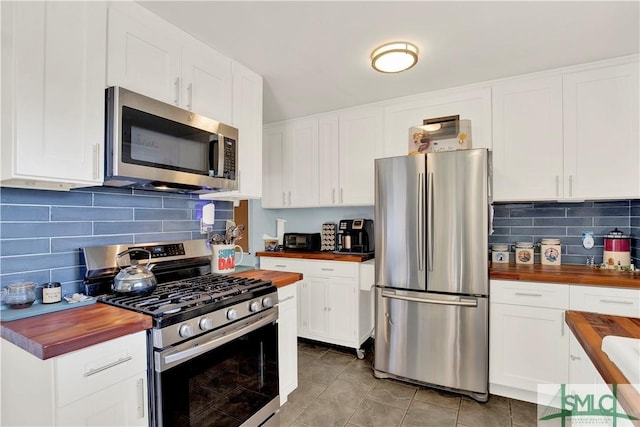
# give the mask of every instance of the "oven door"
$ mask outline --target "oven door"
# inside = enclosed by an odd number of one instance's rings
[[[278,385],[278,357],[277,306],[265,311],[171,348],[154,352],[154,402],[152,410],[155,426],[259,426],[278,425],[279,394]]]

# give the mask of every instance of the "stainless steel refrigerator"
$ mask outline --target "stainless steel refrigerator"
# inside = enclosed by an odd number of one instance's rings
[[[375,243],[376,313],[374,375],[379,378],[394,378],[460,392],[480,401],[488,400],[488,312],[489,304],[488,239],[490,199],[489,152],[485,149],[472,149],[377,159],[375,165]]]

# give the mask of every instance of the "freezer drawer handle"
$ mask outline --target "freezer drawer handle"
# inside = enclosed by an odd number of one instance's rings
[[[456,301],[454,300],[444,300],[425,298],[421,298],[403,295],[398,295],[394,293],[388,292],[382,292],[382,297],[416,302],[433,304],[448,305],[460,306],[473,307],[477,307],[477,299],[461,299]]]

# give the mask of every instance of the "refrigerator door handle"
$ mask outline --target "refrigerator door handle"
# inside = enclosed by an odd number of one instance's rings
[[[417,229],[418,231],[418,267],[419,271],[424,271],[424,247],[425,243],[424,228],[424,196],[425,198],[424,189],[424,174],[419,172],[418,177],[418,198],[417,196],[418,204],[418,219],[417,217],[418,225]]]
[[[428,271],[433,272],[433,257],[434,247],[433,241],[434,237],[433,226],[434,219],[433,218],[433,190],[434,186],[433,179],[433,174],[431,171],[427,176],[427,234],[428,244],[427,248],[428,266]]]
[[[384,291],[383,290],[381,294],[383,298],[387,298],[403,300],[407,301],[424,303],[431,304],[447,305],[458,306],[473,307],[477,307],[478,303],[477,299],[473,298],[466,298],[462,297],[456,300],[444,300],[429,298],[425,298],[415,297],[407,295],[399,295],[393,292]]]

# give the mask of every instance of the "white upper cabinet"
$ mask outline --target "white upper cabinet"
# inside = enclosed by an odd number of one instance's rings
[[[3,186],[60,190],[101,184],[103,180],[102,166],[104,133],[104,102],[106,11],[104,3],[98,2],[2,2],[2,129],[1,182]]]
[[[109,5],[108,16],[107,86],[121,86],[138,93],[166,102],[225,123],[232,123],[232,81],[231,60],[219,54],[137,4],[116,2]]]
[[[494,200],[534,200],[555,199],[563,197],[563,170],[562,77],[559,75],[548,77],[519,79],[497,84],[492,88],[493,102],[493,178]]]
[[[339,116],[339,150],[338,155],[340,188],[336,189],[338,204],[343,205],[374,205],[374,175],[375,159],[382,156],[383,130],[383,121],[382,106],[368,106],[368,107],[356,108],[342,111]]]
[[[388,104],[384,109],[384,125],[385,129],[384,148],[384,157],[403,156],[409,154],[409,127],[422,125],[424,119],[434,118],[455,115],[459,115],[461,119],[471,119],[472,131],[472,147],[477,148],[492,148],[491,123],[491,92],[489,88],[476,88],[476,89],[444,91],[424,94],[399,100]]]
[[[321,178],[319,181],[319,206],[332,206],[340,204],[340,180],[341,176],[338,158],[340,147],[339,124],[338,114],[334,114],[336,113],[318,117],[318,129],[319,135],[318,152],[319,174]]]
[[[492,89],[494,134],[493,175],[495,201],[571,200],[636,198],[640,196],[640,159],[639,104],[640,94],[638,83],[640,76],[637,59],[622,59],[599,64],[591,64],[567,71],[561,71],[536,77],[508,80],[494,85]]]
[[[303,119],[292,121],[283,125],[266,127],[264,131],[263,158],[263,191],[262,206],[266,208],[297,207],[318,206],[318,123],[316,119]]]
[[[563,76],[564,119],[565,188],[568,188],[568,196],[581,199],[600,198],[638,198],[640,194],[640,158],[639,107],[640,91],[639,87],[640,75],[637,62],[628,64],[567,74]]]
[[[233,85],[231,60],[221,55],[195,40],[190,40],[182,46],[182,75],[181,106],[186,109],[227,124],[232,123],[232,95]]]

